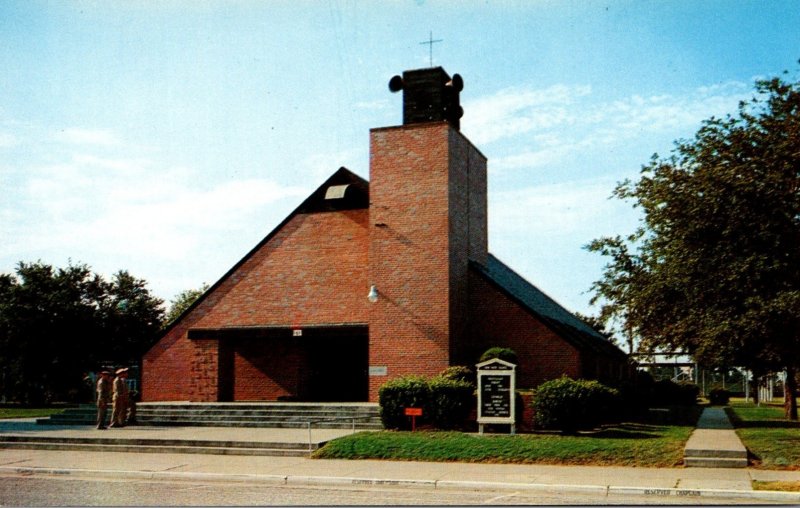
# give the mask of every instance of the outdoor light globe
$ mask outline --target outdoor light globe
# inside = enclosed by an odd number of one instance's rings
[[[375,285],[372,285],[369,292],[367,297],[370,302],[373,303],[377,302],[378,298],[378,293],[377,289]]]

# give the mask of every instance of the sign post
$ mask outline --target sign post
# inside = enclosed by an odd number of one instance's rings
[[[510,424],[511,435],[515,434],[515,371],[516,365],[497,358],[477,364],[478,390],[478,413],[479,433],[483,434],[484,424]]]
[[[422,408],[408,407],[404,409],[404,414],[407,416],[411,416],[412,420],[412,432],[414,432],[416,428],[416,416],[422,416]]]

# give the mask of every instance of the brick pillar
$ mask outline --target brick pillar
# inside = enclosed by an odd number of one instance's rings
[[[377,287],[379,300],[370,305],[369,328],[370,400],[376,400],[379,387],[389,379],[406,374],[433,375],[450,365],[452,352],[464,331],[468,301],[467,271],[469,258],[486,261],[486,159],[452,126],[444,122],[431,122],[371,130],[370,146],[370,219],[369,282]]]
[[[190,400],[194,402],[214,402],[218,401],[219,369],[219,341],[215,339],[209,339],[207,340],[197,340],[193,341],[193,349],[190,361],[190,367],[191,379],[184,381],[191,383],[190,390]]]

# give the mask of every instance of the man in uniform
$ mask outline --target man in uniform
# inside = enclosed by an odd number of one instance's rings
[[[126,420],[126,424],[131,425],[136,425],[136,403],[138,396],[138,391],[134,390],[129,391],[128,403],[127,416]]]
[[[128,398],[129,398],[128,387],[126,383],[128,368],[119,368],[116,372],[116,377],[113,383],[113,405],[110,428],[115,427],[124,427],[127,414]]]
[[[107,412],[108,403],[111,401],[112,395],[112,387],[111,372],[108,370],[103,370],[100,375],[96,385],[97,423],[97,429],[106,429],[105,423]]]

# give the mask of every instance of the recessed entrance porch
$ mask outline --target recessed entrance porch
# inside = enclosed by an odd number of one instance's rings
[[[364,325],[343,325],[339,326],[319,326],[304,328],[275,327],[204,329],[189,330],[189,339],[207,340],[212,339],[218,341],[218,401],[302,401],[325,402],[360,402],[368,400],[368,328]]]

